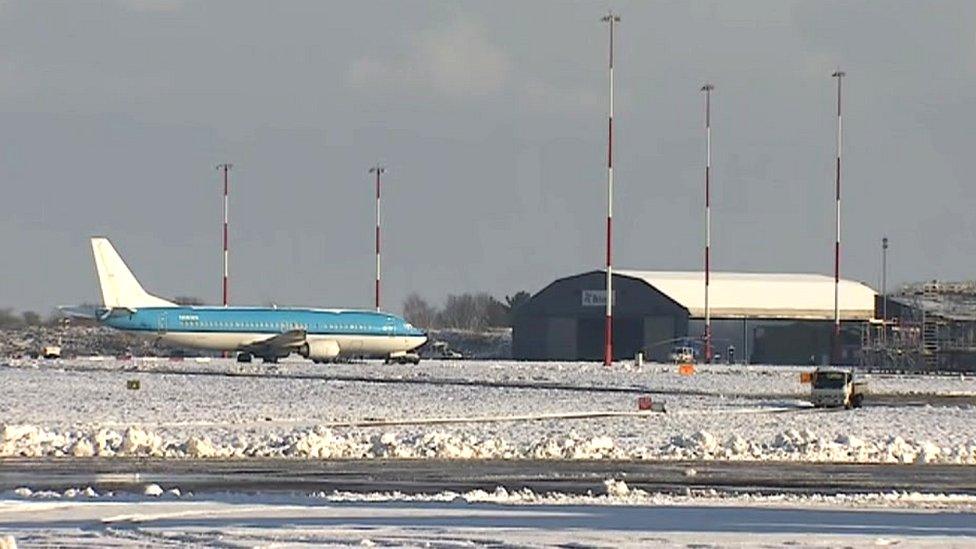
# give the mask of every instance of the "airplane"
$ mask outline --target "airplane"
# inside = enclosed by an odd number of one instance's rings
[[[237,353],[238,362],[249,362],[254,356],[268,363],[274,363],[294,352],[317,363],[329,362],[348,357],[384,358],[391,361],[416,363],[417,355],[414,351],[427,342],[427,335],[400,317],[385,312],[335,309],[217,306],[181,306],[146,292],[107,238],[93,237],[91,243],[104,306],[94,311],[94,318],[103,324],[126,332],[153,337],[175,346]],[[69,316],[88,316],[78,310],[65,309]]]

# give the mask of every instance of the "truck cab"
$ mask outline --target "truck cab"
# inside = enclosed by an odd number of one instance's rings
[[[856,380],[852,370],[836,368],[819,368],[812,373],[811,380],[811,401],[815,407],[844,407],[848,409],[861,407],[867,388],[866,381]]]

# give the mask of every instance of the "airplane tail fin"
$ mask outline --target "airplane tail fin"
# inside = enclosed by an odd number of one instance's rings
[[[126,265],[113,246],[107,238],[96,237],[91,239],[91,243],[104,304],[106,308],[173,307],[174,303],[152,295],[146,292]]]

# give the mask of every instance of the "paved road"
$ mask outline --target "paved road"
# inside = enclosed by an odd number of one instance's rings
[[[937,465],[811,464],[754,462],[485,461],[407,460],[351,460],[345,461],[262,459],[234,460],[170,460],[127,458],[70,458],[26,459],[0,459],[0,492],[25,485],[34,489],[63,490],[70,487],[92,486],[97,490],[138,491],[151,482],[197,492],[218,491],[277,492],[350,491],[361,492],[397,490],[406,493],[427,493],[441,491],[492,490],[500,485],[510,489],[529,488],[536,492],[603,493],[603,481],[610,478],[625,479],[630,486],[656,492],[682,492],[688,489],[713,489],[724,491],[823,493],[881,492],[890,490],[976,494],[976,468],[971,466]]]
[[[257,496],[228,499],[195,497],[183,500],[98,502],[81,499],[54,502],[30,501],[0,502],[0,535],[11,535],[25,546],[208,546],[231,547],[292,545],[297,546],[567,547],[710,547],[714,546],[817,547],[871,547],[891,545],[906,547],[972,547],[976,539],[976,522],[972,513],[736,507],[732,506],[666,506],[514,505],[398,502],[386,503],[339,503],[310,499],[279,500]]]
[[[178,499],[114,498],[109,502],[81,499],[57,501],[0,501],[0,536],[10,535],[25,546],[110,546],[114,547],[189,546],[245,547],[249,546],[518,547],[702,547],[725,546],[804,547],[871,547],[884,546],[950,548],[972,547],[976,540],[976,517],[971,513],[717,506],[680,506],[504,505],[457,502],[336,503],[312,498],[272,498],[262,495],[239,497],[198,497]]]

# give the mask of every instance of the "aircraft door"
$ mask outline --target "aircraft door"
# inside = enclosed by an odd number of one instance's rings
[[[166,313],[161,313],[157,318],[157,333],[160,335],[164,335],[167,331],[167,317]]]

